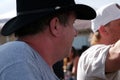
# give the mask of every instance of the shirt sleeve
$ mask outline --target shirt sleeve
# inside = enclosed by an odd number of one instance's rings
[[[108,53],[108,51],[110,47],[111,46],[100,45],[96,45],[91,47],[83,53],[80,58],[78,65],[78,78],[82,78],[85,79],[86,78],[92,80],[96,78],[102,79],[106,79],[105,70],[105,63],[106,57]]]

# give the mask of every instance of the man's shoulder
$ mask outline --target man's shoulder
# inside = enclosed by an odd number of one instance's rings
[[[16,60],[14,59],[18,60],[22,58],[28,58],[23,56],[28,56],[31,51],[31,50],[27,44],[23,42],[17,41],[11,41],[13,42],[8,42],[0,46],[0,60],[3,59],[3,60],[7,59],[5,60],[9,59],[7,60]],[[5,58],[5,59],[4,59],[4,58]]]
[[[89,47],[87,50],[83,52],[81,57],[95,57],[96,56],[97,57],[98,56],[106,55],[107,54],[110,47],[110,45],[98,44],[98,45],[94,45],[94,46]],[[96,56],[96,55],[98,55]],[[100,55],[99,55],[100,54]],[[84,58],[83,59],[84,59]]]
[[[20,51],[22,50],[20,49],[24,49],[28,47],[28,46],[25,42],[17,41],[12,41],[10,42],[4,43],[4,44],[0,46],[0,51],[4,51],[2,50],[7,51],[13,51],[14,49],[14,52],[17,51],[21,50]]]
[[[98,44],[96,45],[94,45],[88,48],[88,50],[101,50],[106,49],[110,47],[110,45]]]

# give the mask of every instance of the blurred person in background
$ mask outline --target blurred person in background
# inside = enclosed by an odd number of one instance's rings
[[[53,69],[55,73],[58,77],[60,80],[63,80],[64,78],[64,73],[63,66],[64,62],[63,64],[63,59],[57,62],[53,65]]]
[[[69,55],[69,56],[64,59],[64,63],[66,63],[66,65],[63,65],[67,67],[64,69],[66,69],[65,72],[65,80],[76,80],[77,66],[78,61],[79,57],[77,51],[73,46],[71,50],[71,51]]]
[[[93,20],[92,21],[92,27],[91,27],[94,33],[93,32],[93,36],[91,40],[91,44],[92,46],[83,53],[82,54],[79,60],[78,65],[77,80],[120,80],[120,71],[119,73],[120,67],[120,5],[116,3],[112,3],[107,5],[106,5],[97,10],[97,17]]]
[[[83,45],[81,49],[77,49],[74,47],[72,47],[71,54],[70,52],[69,56],[64,59],[66,64],[65,66],[66,66],[65,70],[66,68],[65,72],[66,70],[64,77],[65,75],[65,80],[77,80],[77,71],[78,61],[82,53],[83,52],[89,47],[84,45]]]

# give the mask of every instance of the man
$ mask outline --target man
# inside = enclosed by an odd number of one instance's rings
[[[92,21],[92,29],[94,33],[94,39],[92,39],[92,45],[95,45],[91,47],[82,54],[79,60],[78,65],[77,79],[80,80],[118,80],[120,79],[120,75],[119,71],[120,67],[120,34],[120,8],[119,4],[115,3],[111,3],[97,10],[97,17],[93,20]],[[116,44],[113,44],[114,43]],[[98,44],[100,45],[97,45]]]
[[[73,38],[77,35],[75,30],[73,26],[73,24],[76,18],[79,19],[88,19],[90,20],[96,17],[96,14],[92,7],[80,4],[74,4],[76,3],[72,0],[16,0],[17,2],[17,16],[8,21],[4,26],[1,31],[1,35],[7,36],[13,33],[17,38],[17,40],[12,42],[5,43],[4,45],[0,46],[0,80],[59,80],[57,76],[53,73],[52,66],[53,64],[67,56],[71,49]]]
[[[120,10],[120,6],[115,4],[116,3],[111,3],[111,5],[105,8],[104,7],[104,6],[97,11],[98,15],[96,19],[94,20],[92,20],[92,29],[94,33],[93,36],[94,34],[94,36],[91,41],[92,46],[93,45],[97,43],[104,44],[112,44],[116,42],[120,37],[119,33],[120,33],[118,25],[119,24],[120,14],[119,16]],[[110,34],[111,35],[107,35],[106,32]]]

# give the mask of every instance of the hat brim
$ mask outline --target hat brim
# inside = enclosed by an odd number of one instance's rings
[[[96,13],[94,9],[86,5],[80,4],[75,4],[77,5],[72,5],[65,7],[61,7],[61,8],[54,11],[53,10],[52,8],[51,12],[49,9],[47,12],[47,10],[44,12],[39,12],[31,14],[23,15],[19,15],[11,19],[6,23],[5,24],[2,29],[1,32],[2,35],[7,36],[13,33],[20,28],[26,25],[27,24],[28,24],[38,19],[39,19],[44,16],[51,14],[52,12],[62,11],[66,11],[71,10],[75,11],[77,15],[77,19],[90,20],[95,18],[96,17]]]
[[[94,9],[86,5],[79,5],[79,4],[75,6],[75,10],[77,15],[77,19],[90,20],[94,19],[96,17],[96,13]]]

